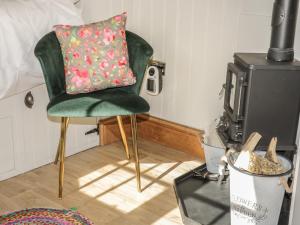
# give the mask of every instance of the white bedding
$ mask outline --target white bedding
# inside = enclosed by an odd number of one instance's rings
[[[41,69],[37,60],[34,55],[34,48],[38,40],[45,34],[52,30],[53,25],[58,24],[65,24],[78,25],[83,23],[80,11],[73,4],[73,0],[0,0],[0,99],[5,97],[31,88],[40,84],[44,83]]]

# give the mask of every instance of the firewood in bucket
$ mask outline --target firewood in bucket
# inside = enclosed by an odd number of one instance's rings
[[[259,160],[257,155],[253,153],[255,147],[261,138],[262,137],[259,133],[255,132],[251,134],[246,142],[242,147],[242,149],[239,155],[234,164],[236,167],[253,173],[258,173],[261,171],[260,166]]]
[[[277,138],[273,138],[271,141],[267,151],[264,157],[260,155],[255,154],[254,150],[261,137],[260,133],[255,132],[250,135],[248,139],[242,148],[242,150],[237,159],[234,165],[239,168],[255,174],[268,175],[275,175],[284,172],[284,168],[283,167],[278,160],[276,153]]]
[[[284,172],[284,168],[283,167],[279,161],[276,153],[277,139],[276,137],[273,137],[270,142],[268,149],[264,157],[261,162],[262,165],[261,166],[262,171],[260,172],[263,174],[270,175],[274,175],[279,174]]]
[[[265,155],[265,158],[271,161],[271,162],[278,163],[279,163],[276,152],[277,141],[277,137],[273,137],[271,140],[270,145],[269,143],[268,149]]]
[[[272,138],[267,151],[264,156],[256,154],[257,153],[253,152],[256,145],[261,138],[260,134],[256,132],[251,134],[245,144],[242,148],[242,150],[239,155],[234,164],[237,167],[241,169],[255,174],[266,175],[279,175],[285,172],[287,169],[282,166],[281,161],[277,158],[276,149],[277,142],[277,138]],[[291,193],[293,188],[289,186],[287,181],[284,176],[280,176],[280,183],[284,186],[286,193]],[[233,151],[235,150],[230,150]]]

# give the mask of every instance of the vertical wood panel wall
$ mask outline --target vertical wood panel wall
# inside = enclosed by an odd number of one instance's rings
[[[201,129],[206,129],[211,121],[222,113],[223,101],[219,99],[218,94],[225,79],[227,63],[231,61],[233,53],[237,51],[258,52],[266,52],[269,46],[271,17],[273,0],[82,0],[83,15],[86,22],[91,22],[107,18],[123,11],[128,11],[128,19],[127,28],[142,36],[154,47],[155,53],[154,58],[166,62],[167,66],[166,75],[163,80],[164,84],[162,93],[158,96],[149,96],[143,91],[142,95],[150,102],[152,115],[179,123]],[[296,47],[300,50],[297,40]]]

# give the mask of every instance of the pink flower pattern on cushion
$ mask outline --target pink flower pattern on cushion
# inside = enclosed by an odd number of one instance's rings
[[[128,52],[125,32],[125,28],[127,15],[124,12],[123,14],[115,16],[107,20],[90,24],[78,26],[60,25],[54,26],[55,33],[60,43],[64,61],[66,85],[66,92],[69,94],[85,93],[108,88],[115,87],[132,85],[137,81],[132,71],[129,66]]]

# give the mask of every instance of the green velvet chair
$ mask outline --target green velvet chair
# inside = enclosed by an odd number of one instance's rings
[[[136,169],[137,187],[138,191],[141,191],[140,171],[138,150],[137,141],[137,129],[136,114],[148,112],[150,107],[148,103],[139,95],[145,71],[149,61],[153,53],[153,49],[147,42],[137,35],[126,30],[126,37],[128,45],[129,60],[130,66],[136,77],[136,84],[131,86],[108,89],[85,94],[71,95],[65,93],[65,85],[64,64],[60,46],[58,41],[54,32],[47,33],[37,44],[35,50],[35,55],[38,58],[42,68],[50,101],[47,107],[48,116],[61,118],[61,133],[55,161],[56,165],[60,160],[59,179],[59,198],[62,198],[64,171],[64,165],[66,134],[68,123],[70,117],[103,117],[116,116],[119,126],[126,154],[128,159],[130,158],[128,147],[121,116],[129,115],[131,119],[131,124],[132,136],[135,164]]]

